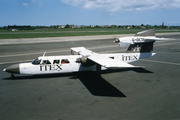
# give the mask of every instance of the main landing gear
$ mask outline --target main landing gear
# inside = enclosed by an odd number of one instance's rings
[[[96,65],[96,74],[97,78],[101,78],[101,65],[97,64]]]

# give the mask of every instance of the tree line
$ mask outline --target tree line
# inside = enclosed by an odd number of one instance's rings
[[[22,30],[28,30],[43,29],[54,29],[69,28],[129,28],[127,29],[134,28],[138,28],[141,29],[139,28],[143,29],[141,28],[147,29],[162,28],[167,29],[171,28],[178,29],[180,28],[180,26],[167,26],[163,24],[161,25],[148,25],[150,24],[144,25],[145,24],[137,25],[93,25],[95,26],[91,25],[71,25],[67,24],[65,25],[59,25],[43,26],[38,26],[22,25],[23,26],[19,25],[10,25],[2,27],[0,27],[1,30],[4,30],[2,29],[7,30],[13,29]]]

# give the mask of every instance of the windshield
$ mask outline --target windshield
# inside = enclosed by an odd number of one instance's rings
[[[32,61],[32,64],[37,65],[39,65],[41,61],[41,59],[40,61],[37,57],[36,59]]]

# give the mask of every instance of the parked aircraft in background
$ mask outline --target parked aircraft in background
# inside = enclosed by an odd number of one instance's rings
[[[155,55],[156,54],[152,52],[153,50],[153,43],[157,40],[163,40],[163,38],[159,38],[155,37],[155,30],[153,29],[137,33],[134,37],[126,37],[120,38],[114,41],[114,42],[119,44],[120,46],[129,45],[128,49],[127,49],[126,53],[100,54],[96,53],[83,47],[72,47],[71,50],[72,55],[60,56],[46,56],[44,55],[37,58],[33,61],[29,63],[22,63],[13,65],[6,68],[3,71],[7,72],[12,74],[12,77],[14,77],[13,73],[18,74],[30,74],[34,75],[41,74],[55,74],[76,72],[85,71],[99,71],[108,69],[131,68],[144,68],[141,66],[134,66],[128,63],[132,62]]]

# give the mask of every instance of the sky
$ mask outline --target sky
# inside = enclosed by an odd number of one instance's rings
[[[180,0],[0,0],[0,26],[15,25],[33,25],[31,26],[42,25],[48,26],[55,25],[64,25],[68,24],[79,25],[142,25],[140,24],[148,25],[146,24],[153,25],[161,25],[163,21],[167,26],[176,25],[180,25]]]

